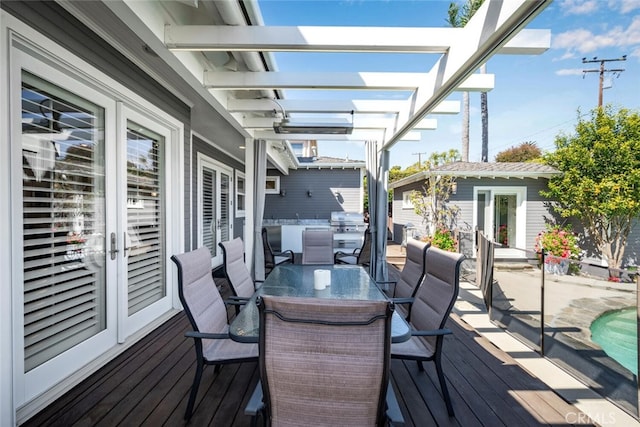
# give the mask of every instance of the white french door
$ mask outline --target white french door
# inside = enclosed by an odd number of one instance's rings
[[[496,256],[503,257],[525,257],[523,250],[526,246],[526,187],[476,187],[474,191],[476,208],[474,214],[474,226],[491,240],[497,243],[496,248]]]
[[[115,163],[115,156],[107,141],[115,135],[115,103],[103,94],[72,80],[69,76],[26,55],[15,53],[21,65],[20,72],[12,73],[13,104],[20,123],[13,133],[13,175],[16,179],[13,189],[15,219],[14,229],[22,229],[22,242],[14,241],[22,253],[21,266],[12,273],[22,287],[21,298],[16,293],[15,318],[22,332],[16,336],[16,372],[24,374],[16,379],[17,403],[27,401],[105,352],[116,343],[116,291],[110,284],[117,280],[117,267],[107,256],[106,237],[115,225],[115,205],[110,189],[115,181],[107,172]]]
[[[134,107],[114,100],[104,88],[99,89],[73,75],[15,48],[12,53],[11,94],[12,152],[11,156],[13,227],[16,232],[11,242],[17,260],[11,272],[14,285],[14,388],[17,406],[25,404],[53,387],[57,387],[117,348],[118,344],[171,310],[174,304],[175,285],[169,269],[169,255],[180,250],[182,200],[178,178],[182,151],[180,123],[153,108]]]
[[[171,308],[172,300],[167,278],[167,199],[167,145],[171,138],[171,130],[149,117],[119,104],[118,185],[118,200],[120,208],[118,219],[118,231],[115,236],[116,243],[122,235],[123,243],[123,251],[119,268],[122,272],[118,286],[119,292],[119,341],[123,342],[130,334]]]
[[[222,265],[222,252],[218,244],[231,239],[233,235],[232,230],[232,199],[233,170],[203,154],[199,152],[198,157],[198,240],[198,247],[204,246],[208,248],[212,255],[212,267]]]

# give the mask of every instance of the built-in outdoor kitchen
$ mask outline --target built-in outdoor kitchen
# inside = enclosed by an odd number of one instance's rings
[[[361,246],[366,226],[362,211],[364,192],[362,185],[364,169],[364,162],[339,159],[328,159],[320,158],[310,162],[301,162],[301,166],[285,175],[274,169],[267,170],[266,194],[263,225],[267,228],[269,241],[274,251],[291,250],[296,253],[302,253],[302,230],[309,228],[331,228],[334,233],[334,251],[350,251]]]

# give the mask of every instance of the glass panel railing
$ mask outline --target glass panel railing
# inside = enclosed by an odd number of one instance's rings
[[[490,311],[491,320],[499,325],[537,351],[541,351],[541,323],[542,309],[541,298],[542,294],[541,287],[541,275],[540,270],[537,266],[538,262],[535,253],[509,248],[511,258],[508,263],[500,261],[501,248],[496,247],[495,261],[493,271],[492,296],[492,303]]]
[[[615,278],[609,278],[609,269],[576,261],[546,257],[544,269],[544,356],[569,372],[602,396],[634,415],[638,413],[637,369],[638,365],[637,326],[637,287],[634,273],[623,271],[610,272]]]
[[[593,390],[637,418],[638,414],[638,289],[640,285],[640,276],[635,269],[612,270],[605,267],[554,256],[543,256],[539,253],[496,246],[495,250],[486,252],[492,243],[479,234],[476,250],[478,265],[493,266],[484,272],[479,268],[475,280],[490,303],[489,313],[491,320],[530,347],[571,374]]]

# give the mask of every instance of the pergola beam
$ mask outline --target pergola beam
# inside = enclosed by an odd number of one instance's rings
[[[287,99],[277,100],[277,104],[271,99],[229,99],[227,106],[228,112],[265,112],[274,111],[281,113],[279,106],[283,107],[286,113],[299,113],[348,114],[353,111],[358,114],[369,113],[375,114],[401,112],[407,109],[408,100],[351,100]],[[432,110],[430,114],[458,114],[460,110],[460,101],[445,100]]]
[[[425,90],[420,94],[420,99],[416,100],[419,107],[400,125],[396,133],[383,143],[380,150],[388,150],[397,142],[428,114],[432,113],[437,106],[463,82],[525,26],[532,19],[546,7],[553,0],[486,0],[476,13],[462,30],[464,31],[464,38],[452,47],[434,66],[431,70],[437,70],[437,82],[432,93]]]
[[[384,27],[314,26],[237,26],[211,25],[166,25],[164,34],[165,46],[172,50],[201,51],[295,51],[322,52],[367,52],[428,53],[439,54],[447,52],[450,47],[460,42],[466,36],[463,28]],[[505,54],[540,54],[549,48],[545,40],[549,33],[547,30],[522,30],[520,35],[504,46]]]
[[[429,73],[368,72],[308,72],[304,73],[286,72],[230,72],[206,71],[204,75],[204,86],[211,89],[244,90],[277,89],[367,90],[383,90],[410,91],[425,85],[433,85],[435,79],[433,75]],[[491,74],[473,74],[456,89],[460,91],[487,92],[493,89],[495,84],[495,76]]]

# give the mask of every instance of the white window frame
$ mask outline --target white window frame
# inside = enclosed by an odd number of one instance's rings
[[[279,194],[280,190],[280,177],[278,176],[266,176],[265,183],[265,194]],[[274,183],[273,184],[273,188],[267,188],[267,184],[270,182]]]
[[[246,206],[247,201],[246,197],[247,183],[244,173],[238,170],[235,170],[235,217],[245,217],[245,212]],[[245,208],[245,209],[240,209],[241,204],[239,201],[241,195],[244,199],[244,203],[242,204]],[[239,184],[242,179],[243,182],[242,191],[240,189],[240,185]]]
[[[414,205],[411,201],[411,195],[413,191],[413,190],[409,191],[404,191],[402,194],[402,209],[414,209]]]

